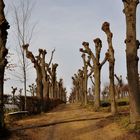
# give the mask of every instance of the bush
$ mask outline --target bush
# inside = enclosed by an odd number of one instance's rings
[[[64,103],[64,102],[59,99],[54,99],[56,100],[52,99],[44,99],[42,104],[42,100],[40,98],[36,97],[34,97],[28,96],[27,99],[27,110],[25,111],[28,111],[32,114],[36,114],[41,113],[41,109],[42,111],[41,107],[43,104],[43,112],[46,112],[52,109],[58,105]],[[20,103],[18,105],[21,110],[24,110],[24,100],[25,102],[24,96],[21,96],[20,99]]]
[[[111,105],[109,101],[101,101],[101,107],[107,107]]]
[[[120,106],[124,106],[129,105],[129,101],[126,99],[120,99],[117,101],[117,105]],[[112,104],[108,101],[101,101],[101,107],[107,107],[111,105]]]
[[[121,101],[117,102],[117,105],[120,106],[124,106],[129,105],[129,102],[125,101]]]
[[[122,106],[129,105],[129,99],[127,98],[121,98],[123,99],[119,99],[117,102],[118,106]]]

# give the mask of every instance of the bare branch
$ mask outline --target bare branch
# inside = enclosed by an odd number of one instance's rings
[[[48,64],[48,68],[49,67],[53,59],[53,54],[54,56],[55,48],[52,52],[50,60]]]
[[[92,76],[90,76],[91,81],[94,86],[95,86],[95,84],[92,78]]]
[[[104,60],[101,62],[100,67],[101,68],[106,62],[108,60],[106,56],[105,56]]]

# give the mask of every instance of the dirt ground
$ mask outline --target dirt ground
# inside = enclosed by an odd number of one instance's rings
[[[9,139],[10,140],[140,140],[140,136],[138,136],[132,133],[128,132],[119,126],[114,120],[110,113],[100,112],[96,112],[90,111],[85,108],[82,107],[78,104],[68,104],[66,105],[64,104],[59,106],[55,109],[49,113],[43,113],[43,114],[15,122],[11,123],[10,128],[11,132],[12,130],[12,134]]]

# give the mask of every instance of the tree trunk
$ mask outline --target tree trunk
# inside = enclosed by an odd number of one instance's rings
[[[78,102],[78,92],[77,87],[75,91],[76,93],[75,97],[76,95],[75,99],[76,97],[76,102]]]
[[[109,71],[110,85],[109,89],[111,101],[111,111],[112,115],[115,115],[117,112],[117,108],[115,98],[115,92],[114,79],[114,63],[109,63]]]
[[[98,111],[100,106],[100,69],[97,67],[95,67],[94,72],[95,86],[95,92],[94,101],[94,105],[95,111]]]
[[[84,82],[83,75],[83,71],[80,71],[79,77],[80,75],[79,85],[80,89],[79,87],[80,91],[79,89],[80,95],[80,100],[83,105],[84,101]]]
[[[42,79],[43,89],[43,97],[46,97],[48,100],[49,97],[47,91],[48,93],[48,78],[46,66],[45,59],[46,54],[47,54],[46,50],[44,50],[40,49],[41,57],[40,55],[41,59],[41,62],[40,66],[42,75]]]
[[[137,51],[138,47],[136,42],[136,9],[139,2],[139,0],[132,0],[130,1],[126,0],[128,1],[123,1],[124,5],[124,12],[126,19],[126,41],[125,39],[126,46],[126,50],[127,68],[127,74],[129,87],[130,95],[130,119],[131,123],[137,125],[140,121],[140,94],[139,85],[138,68],[138,60]]]
[[[43,97],[43,88],[42,79],[38,78],[36,79],[37,89],[37,97],[41,98],[42,95]]]
[[[48,100],[50,98],[49,95],[49,81],[47,80],[46,87],[46,91],[47,91],[45,96]]]
[[[110,83],[109,90],[111,101],[111,111],[112,115],[115,115],[117,112],[117,108],[115,98],[115,91],[114,76],[114,66],[115,64],[114,51],[112,43],[112,39],[113,35],[111,31],[110,30],[110,24],[108,22],[104,22],[102,26],[102,30],[106,33],[107,37],[108,47],[108,57],[107,57],[109,64],[109,75]]]
[[[25,55],[24,49],[23,51],[23,55],[22,53],[23,57],[23,71],[24,85],[24,93],[25,96],[24,99],[25,97],[24,101],[25,99],[24,108],[25,112],[27,109],[27,94],[26,96],[27,87],[26,89],[27,81],[26,68]]]
[[[84,104],[86,107],[87,103],[87,91],[88,77],[88,69],[87,71],[88,66],[85,58],[85,54],[82,55],[84,65],[83,69],[84,75],[84,82],[83,80],[84,84],[84,92],[83,90],[84,94]]]
[[[3,108],[4,104],[3,101],[3,97],[4,87],[3,89],[4,85],[4,67],[2,66],[0,66],[0,129],[3,128],[4,128],[4,113]]]
[[[4,127],[4,113],[3,108],[4,102],[3,102],[4,86],[4,77],[5,67],[7,63],[7,59],[5,58],[8,53],[8,51],[5,46],[6,46],[7,37],[8,33],[7,32],[7,28],[8,30],[10,26],[9,25],[5,18],[4,12],[4,8],[5,6],[3,0],[0,0],[0,129],[3,129]]]
[[[87,86],[88,80],[87,79],[87,75],[85,75],[84,80],[84,105],[87,105]]]
[[[40,68],[36,68],[36,72],[37,76],[36,80],[37,90],[37,97],[41,98],[43,95],[43,89],[42,78],[41,69]]]
[[[47,82],[43,77],[42,81],[43,87],[43,97],[49,98],[47,96],[47,90],[48,92],[47,87]]]
[[[37,87],[37,95],[39,95],[38,98],[39,98],[41,103],[40,104],[41,106],[40,107],[41,113],[43,110],[43,85],[41,80],[37,79],[36,81]]]

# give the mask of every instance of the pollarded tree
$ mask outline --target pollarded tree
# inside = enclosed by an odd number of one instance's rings
[[[78,71],[78,75],[77,73],[79,84],[78,83],[79,89],[79,99],[82,104],[84,104],[84,99],[85,101],[84,96],[84,73],[83,69],[79,69]]]
[[[137,55],[139,46],[140,45],[139,41],[136,40],[136,15],[137,5],[139,4],[139,0],[123,0],[124,8],[123,12],[124,12],[126,19],[126,41],[125,39],[126,47],[126,54],[127,70],[127,74],[129,87],[130,99],[130,119],[131,123],[137,125],[140,121],[140,92],[139,85],[138,68],[138,61],[139,59]]]
[[[4,105],[3,101],[4,85],[4,76],[5,68],[8,62],[7,61],[6,57],[8,53],[8,49],[6,48],[7,34],[8,36],[7,30],[10,27],[5,17],[4,10],[5,4],[4,6],[4,1],[2,0],[0,0],[0,129],[3,129],[4,127],[4,116],[3,105]]]
[[[49,99],[48,86],[49,86],[48,79],[49,81],[48,77],[47,70],[49,66],[48,64],[46,68],[46,66],[45,57],[47,53],[46,50],[40,49],[39,48],[40,56],[40,64],[42,76],[43,91],[43,96],[48,99]]]
[[[75,92],[75,102],[78,102],[79,100],[79,90],[80,86],[79,88],[79,82],[77,74],[74,74],[74,77],[72,77],[73,88],[73,92]]]
[[[114,75],[118,83],[117,82],[116,89],[117,95],[117,99],[119,99],[122,91],[121,92],[122,88],[122,87],[124,84],[122,80],[122,75],[118,76],[116,74]]]
[[[84,104],[85,103],[86,89],[85,91],[86,85],[85,87],[86,82],[85,84],[84,70],[79,69],[76,75],[75,73],[73,78],[72,76],[73,82],[73,86],[75,93],[75,101],[77,102],[81,102],[81,104]]]
[[[43,98],[43,87],[42,78],[43,76],[42,75],[40,61],[40,57],[41,53],[39,50],[39,55],[35,57],[32,53],[32,51],[31,53],[28,49],[29,45],[27,44],[23,46],[24,49],[26,53],[26,57],[31,60],[31,61],[34,65],[34,69],[35,67],[37,77],[36,80],[37,92],[36,90],[37,94],[37,97],[41,98],[42,100]]]
[[[19,96],[22,96],[22,93],[23,89],[21,87],[19,90]]]
[[[82,55],[82,57],[84,65],[83,69],[84,75],[84,81],[82,82],[84,82],[83,86],[84,90],[83,88],[84,96],[84,105],[87,105],[87,94],[88,90],[87,92],[88,84],[88,73],[87,75],[88,71],[88,65],[86,61],[86,56],[84,52]]]
[[[45,56],[43,53],[42,58],[41,64],[42,66],[43,82],[43,86],[44,90],[43,88],[43,94],[46,99],[47,99],[51,98],[49,96],[50,80],[50,74],[49,76],[50,70],[50,66],[52,62],[54,53],[55,52],[55,48],[52,52],[50,60],[47,64],[45,61]]]
[[[57,99],[59,99],[64,102],[66,103],[66,96],[67,92],[66,89],[63,84],[63,78],[62,80],[60,77],[59,82],[56,83],[58,83],[57,94]]]
[[[81,102],[81,104],[84,104],[85,100],[84,97],[85,99],[84,92],[84,71],[80,69],[79,69],[76,75],[75,73],[74,76],[72,78],[72,82],[73,86],[71,94],[70,99],[72,102]]]
[[[71,92],[68,100],[70,102],[68,103],[73,103],[73,95],[72,97],[73,92]]]
[[[45,57],[47,53],[45,49],[43,50],[44,49],[39,49],[39,55],[40,53],[39,58],[40,60],[39,65],[41,70],[42,80],[43,91],[43,95],[41,96],[45,97],[44,96],[47,92],[47,74],[45,68]]]
[[[26,90],[32,94],[30,95],[34,97],[36,94],[36,85],[34,83],[28,86],[29,88],[29,90]]]
[[[58,99],[61,99],[61,95],[63,86],[63,79],[61,77],[57,83],[57,90],[58,94],[57,92],[58,96]]]
[[[11,89],[12,87],[12,96],[13,94],[12,99],[14,105],[15,103],[15,94],[17,90],[17,87],[14,88],[12,85]]]
[[[84,99],[84,105],[87,105],[87,102],[88,98],[87,100],[88,86],[88,80],[89,76],[93,73],[92,69],[90,73],[88,73],[88,68],[90,65],[89,66],[91,58],[90,55],[87,59],[86,56],[85,52],[84,54],[83,52],[82,57],[84,66],[83,67],[83,72],[84,76],[83,74],[84,78],[83,76],[84,82],[83,80],[83,85]]]
[[[101,69],[103,65],[104,65],[107,60],[107,57],[105,57],[103,61],[100,64],[100,54],[102,46],[102,41],[98,38],[97,38],[93,40],[95,44],[95,54],[97,55],[94,55],[94,54],[90,48],[89,47],[89,43],[87,42],[83,42],[84,49],[81,48],[80,51],[84,53],[87,53],[91,59],[93,63],[91,66],[92,66],[92,69],[94,73],[95,91],[95,98],[94,107],[96,111],[98,111],[100,106],[100,88],[101,80],[100,82]]]
[[[102,91],[102,99],[104,100],[108,100],[109,98],[108,99],[109,95],[109,86],[107,85],[105,85]]]
[[[51,77],[52,86],[52,90],[53,98],[56,99],[57,98],[56,91],[56,80],[57,82],[56,70],[58,66],[58,64],[57,63],[53,64],[52,63],[52,68],[47,70],[49,70],[49,73]]]
[[[109,90],[111,102],[111,111],[112,115],[115,115],[117,112],[117,108],[115,98],[115,91],[114,76],[114,70],[115,62],[114,51],[112,43],[112,40],[113,34],[110,30],[110,24],[108,22],[104,22],[102,26],[102,29],[105,33],[107,37],[108,47],[108,54],[109,70],[109,77],[110,81]]]
[[[61,100],[66,103],[67,101],[67,92],[65,87],[63,87],[62,90],[61,96]]]

